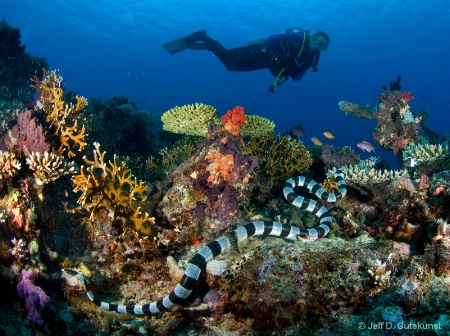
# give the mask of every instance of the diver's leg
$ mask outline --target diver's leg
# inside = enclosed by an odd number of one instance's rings
[[[200,30],[196,36],[197,40],[189,47],[194,50],[208,50],[216,55],[229,71],[249,71],[268,68],[269,64],[269,60],[265,53],[261,51],[258,44],[241,47],[231,49],[227,49],[219,42],[206,35],[206,31],[202,32]]]

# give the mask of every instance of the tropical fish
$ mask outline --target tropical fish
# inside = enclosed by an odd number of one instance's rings
[[[297,137],[303,137],[303,131],[304,129],[301,123],[298,123],[296,126],[291,129],[291,133]]]
[[[367,151],[368,152],[375,152],[375,147],[370,143],[364,140],[357,144],[357,148],[358,146],[363,152]]]
[[[334,136],[331,132],[327,132],[327,131],[323,133],[326,138],[333,139],[334,137]]]
[[[312,137],[311,140],[314,144],[318,146],[322,146],[323,144],[320,140],[315,137]]]

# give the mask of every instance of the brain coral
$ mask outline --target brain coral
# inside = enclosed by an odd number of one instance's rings
[[[161,119],[163,123],[163,129],[170,132],[191,135],[203,136],[204,138],[207,134],[207,130],[209,122],[213,122],[216,124],[221,124],[217,111],[213,106],[207,105],[200,103],[195,103],[182,106],[181,107],[177,106],[169,110],[162,115]]]

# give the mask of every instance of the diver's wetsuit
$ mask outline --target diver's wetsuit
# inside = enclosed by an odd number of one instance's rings
[[[208,50],[214,53],[229,71],[250,71],[262,69],[269,69],[276,78],[280,77],[279,85],[290,77],[295,80],[300,80],[308,69],[314,65],[315,58],[318,57],[318,52],[313,52],[309,47],[309,35],[302,32],[283,33],[271,35],[261,44],[254,44],[237,48],[227,49],[219,42],[207,36],[206,32],[195,37],[196,42],[191,45],[191,49],[198,50]],[[303,50],[300,52],[303,45]]]

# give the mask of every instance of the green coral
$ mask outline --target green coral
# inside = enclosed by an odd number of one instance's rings
[[[285,179],[298,174],[302,174],[311,166],[312,162],[310,154],[307,148],[300,140],[294,139],[286,135],[276,135],[271,134],[264,136],[254,136],[245,146],[246,153],[255,157],[259,160],[258,169],[272,180],[278,180]]]

